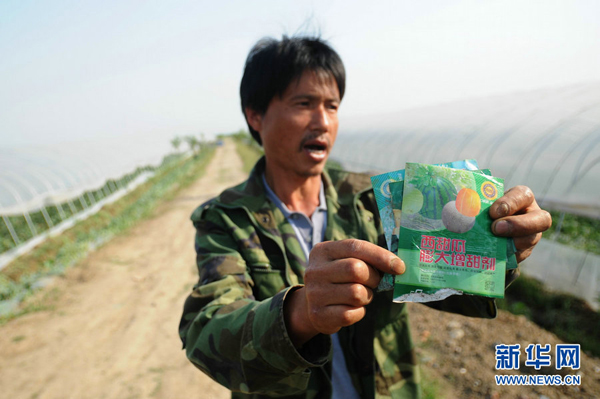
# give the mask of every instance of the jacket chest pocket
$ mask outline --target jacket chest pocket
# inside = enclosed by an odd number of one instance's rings
[[[252,271],[252,278],[254,282],[253,293],[256,299],[260,301],[269,298],[273,296],[286,287],[284,271],[273,269],[264,269],[254,268]]]

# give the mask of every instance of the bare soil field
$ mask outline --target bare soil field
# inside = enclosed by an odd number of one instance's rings
[[[541,328],[523,316],[517,316],[501,310],[496,319],[478,319],[436,311],[420,304],[409,304],[411,328],[422,370],[427,376],[426,380],[441,383],[437,392],[447,399],[458,398],[485,398],[489,399],[508,398],[532,399],[585,398],[600,398],[600,359],[589,356],[581,351],[581,366],[579,370],[564,369],[556,370],[554,355],[555,345],[565,343],[551,333]],[[494,375],[577,375],[581,377],[581,386],[496,386]],[[496,364],[495,347],[499,344],[511,345],[520,344],[521,353],[519,370],[504,371],[495,369]],[[525,348],[530,344],[551,345],[552,367],[541,367],[538,372],[534,367],[525,366],[526,357]]]
[[[185,358],[177,332],[183,302],[197,278],[193,245],[194,228],[188,218],[195,207],[224,189],[245,179],[240,160],[232,143],[218,148],[204,176],[174,199],[160,207],[153,218],[137,225],[125,235],[112,240],[36,295],[51,305],[50,310],[31,313],[15,319],[0,327],[0,398],[80,399],[89,398],[228,398],[230,393],[196,369]],[[496,387],[494,379],[495,370],[494,345],[520,343],[522,349],[529,343],[561,343],[556,337],[523,318],[502,312],[496,320],[471,319],[439,312],[414,304],[411,308],[411,321],[418,352],[429,380],[439,386],[438,393],[447,398],[600,398],[600,361],[582,353],[581,369],[576,372],[583,377],[580,387]],[[519,373],[534,374],[534,368],[522,367]],[[545,374],[566,374],[548,367]]]

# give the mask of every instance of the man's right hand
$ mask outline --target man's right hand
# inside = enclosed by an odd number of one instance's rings
[[[305,286],[289,293],[285,301],[284,312],[287,330],[294,345],[299,347],[317,334],[331,334],[346,326],[352,325],[362,319],[366,312],[365,307],[373,298],[373,291],[378,285],[382,275],[380,272],[397,275],[405,272],[404,262],[388,250],[366,241],[349,239],[335,242],[323,242],[315,245],[310,254],[309,264],[305,272],[304,280]]]

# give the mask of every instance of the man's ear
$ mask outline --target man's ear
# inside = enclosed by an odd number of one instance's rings
[[[245,107],[245,113],[246,119],[249,125],[256,131],[260,133],[262,129],[262,123],[263,115],[257,111],[247,107],[246,109]]]

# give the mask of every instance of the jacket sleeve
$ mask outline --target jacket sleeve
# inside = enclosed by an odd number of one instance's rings
[[[284,289],[272,297],[261,301],[255,300],[252,289],[254,285],[249,268],[239,250],[240,240],[233,234],[234,226],[223,211],[208,206],[191,216],[197,231],[195,241],[199,281],[185,302],[179,330],[187,356],[191,362],[217,382],[234,391],[264,393],[275,395],[289,395],[306,390],[310,374],[310,368],[323,365],[328,360],[331,344],[325,336],[317,337],[302,347],[301,352],[295,349],[288,335],[283,316],[283,304],[286,296],[294,287]]]

